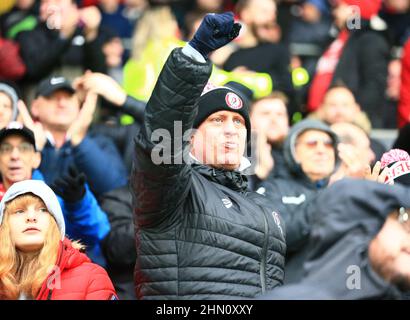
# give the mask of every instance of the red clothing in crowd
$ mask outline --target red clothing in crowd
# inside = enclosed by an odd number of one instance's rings
[[[401,83],[400,95],[400,99],[398,107],[398,127],[401,128],[406,124],[410,122],[410,38],[406,43],[404,48],[404,52],[402,60]]]
[[[23,77],[26,71],[26,67],[19,55],[19,46],[15,43],[9,40],[4,39],[0,37],[0,80],[17,80]]]
[[[67,238],[60,243],[60,247],[58,255],[57,267],[44,282],[36,300],[118,300],[112,283],[105,270],[97,264],[92,263],[88,257],[77,249],[73,247],[72,243]]]
[[[5,187],[4,187],[3,183],[0,183],[0,201],[1,201],[6,191]]]
[[[317,65],[315,78],[314,76],[309,92],[308,101],[308,109],[310,112],[316,110],[321,104],[323,100],[325,94],[329,87],[331,83],[338,63],[344,47],[349,37],[349,33],[346,29],[340,33],[338,37],[330,46],[322,56],[319,60]]]
[[[382,0],[337,0],[351,6],[357,6],[359,9],[361,18],[369,20],[370,19],[376,14],[377,14],[382,4]]]
[[[350,30],[346,29],[340,32],[338,37],[331,45],[322,56],[318,62],[316,73],[313,79],[308,98],[307,105],[308,111],[314,111],[320,106],[327,90],[331,84],[345,46],[349,38]],[[381,6],[382,0],[337,0],[338,2],[357,7],[361,18],[365,20],[369,20],[378,13]]]

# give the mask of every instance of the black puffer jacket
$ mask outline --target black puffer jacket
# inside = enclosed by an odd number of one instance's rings
[[[264,197],[254,193],[246,193],[247,181],[239,172],[218,170],[199,164],[190,163],[175,164],[182,155],[189,153],[189,139],[179,145],[175,143],[169,164],[154,165],[150,155],[160,146],[164,147],[164,158],[167,151],[165,145],[182,138],[182,133],[191,128],[197,112],[195,103],[200,95],[211,73],[211,62],[199,63],[185,56],[180,49],[175,49],[169,56],[146,108],[145,125],[136,139],[136,150],[132,181],[136,230],[137,256],[135,275],[136,294],[139,299],[229,299],[254,296],[282,284],[286,245],[280,220],[272,210],[264,205]],[[149,138],[156,129],[166,130],[171,134],[156,146]],[[174,134],[174,121],[182,121],[182,132]]]

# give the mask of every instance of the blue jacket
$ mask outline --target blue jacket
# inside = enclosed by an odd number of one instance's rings
[[[87,248],[87,253],[92,260],[102,265],[105,264],[100,247],[100,241],[106,237],[110,230],[110,225],[106,213],[101,209],[89,187],[86,184],[86,192],[82,200],[75,203],[66,203],[61,197],[57,196],[64,215],[66,226],[66,233],[69,238],[81,241]],[[32,179],[45,181],[42,174],[39,170],[33,170]]]
[[[74,164],[80,172],[84,172],[91,189],[97,197],[104,193],[127,184],[127,173],[119,152],[114,143],[108,138],[101,135],[97,135],[93,136],[87,135],[81,143],[74,148],[68,140],[59,150],[55,148],[48,140],[41,153],[42,159],[39,169],[43,175],[46,183],[50,184],[54,182],[56,178],[67,173],[70,164]]]

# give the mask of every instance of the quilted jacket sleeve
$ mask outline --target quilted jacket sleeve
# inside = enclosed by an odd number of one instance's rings
[[[134,199],[134,206],[135,220],[138,225],[144,227],[149,227],[157,225],[174,216],[177,209],[190,190],[191,179],[191,168],[183,160],[189,152],[189,135],[184,138],[184,134],[192,128],[197,112],[195,102],[199,97],[211,74],[212,66],[209,61],[203,63],[195,61],[182,53],[181,48],[177,48],[172,51],[162,70],[153,92],[147,104],[144,117],[144,124],[140,133],[135,140],[135,147],[134,164],[131,183]]]

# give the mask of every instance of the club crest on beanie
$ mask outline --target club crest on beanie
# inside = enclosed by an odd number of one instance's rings
[[[212,114],[219,111],[229,111],[238,113],[244,118],[247,131],[247,141],[249,142],[251,134],[251,125],[249,115],[249,104],[246,98],[242,97],[241,93],[227,87],[213,87],[208,84],[203,93],[197,102],[198,112],[194,122],[193,128],[198,128],[201,124],[204,121]]]
[[[228,92],[225,97],[225,103],[226,101],[227,106],[235,110],[241,109],[243,105],[243,101],[242,100],[237,94],[232,92]]]

